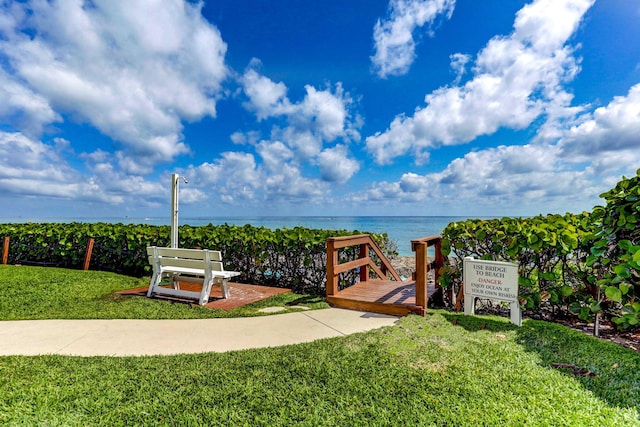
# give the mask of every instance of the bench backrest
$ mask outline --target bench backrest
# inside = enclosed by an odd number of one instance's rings
[[[213,250],[190,249],[182,248],[171,248],[150,246],[152,247],[147,247],[147,254],[152,257],[157,254],[160,257],[168,257],[188,259],[202,260],[206,259],[206,252],[210,253],[210,261],[222,261],[221,252]]]
[[[221,251],[177,248],[155,247],[147,247],[147,252],[149,261],[152,265],[199,269],[205,270],[209,264],[212,271],[224,271],[221,254]]]

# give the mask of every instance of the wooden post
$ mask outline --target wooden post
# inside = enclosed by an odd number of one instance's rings
[[[6,265],[8,261],[9,245],[10,237],[6,236],[4,239],[3,249],[2,260],[2,264],[5,265]]]
[[[89,238],[87,244],[84,262],[83,266],[83,270],[85,271],[89,270],[89,266],[92,254],[92,252],[94,244],[94,238]]]
[[[338,253],[335,247],[335,241],[332,237],[327,240],[327,272],[326,295],[331,296],[338,294],[338,277],[334,272],[334,268],[338,265]]]
[[[427,294],[428,280],[427,276],[428,272],[427,259],[427,243],[420,242],[413,245],[416,253],[416,305],[424,308],[424,313],[426,313],[428,298]]]
[[[369,280],[369,269],[368,265],[366,266],[361,266],[360,269],[360,280],[361,282],[365,282]],[[360,247],[360,251],[359,258],[369,258],[369,245],[367,244],[361,244]]]

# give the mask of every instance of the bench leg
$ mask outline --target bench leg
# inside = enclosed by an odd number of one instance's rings
[[[161,279],[161,275],[155,272],[154,272],[150,282],[150,285],[147,293],[147,297],[151,297],[159,283]]]
[[[206,278],[203,282],[202,288],[199,301],[199,305],[204,305],[208,303],[211,290],[213,282],[213,278],[208,280]]]
[[[173,274],[171,277],[172,287],[174,289],[180,289],[179,284],[179,279],[177,274]]]
[[[228,283],[228,279],[224,278],[222,280],[221,286],[223,297],[226,299],[230,297],[230,293]]]
[[[204,280],[199,302],[199,304],[202,305],[208,303],[211,291],[213,284],[221,286],[222,296],[226,299],[230,297],[230,293],[227,279],[221,279],[216,279]]]

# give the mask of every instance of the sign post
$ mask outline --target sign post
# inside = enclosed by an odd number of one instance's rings
[[[463,264],[464,286],[464,312],[468,315],[473,315],[475,311],[475,297],[509,302],[510,306],[510,319],[513,324],[521,327],[521,312],[518,297],[518,265],[511,263],[495,261],[476,260],[472,257],[466,257]]]

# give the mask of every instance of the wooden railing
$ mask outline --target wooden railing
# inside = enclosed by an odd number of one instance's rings
[[[415,252],[415,263],[416,269],[414,278],[416,281],[416,305],[427,308],[428,296],[427,290],[428,286],[428,273],[433,270],[435,283],[436,287],[439,287],[438,282],[440,268],[444,266],[444,257],[441,250],[442,236],[430,236],[411,241],[412,252]],[[435,253],[434,261],[428,262],[428,248],[434,245]]]
[[[6,265],[8,261],[9,247],[10,239],[7,235],[7,237],[4,237],[3,249],[2,260],[2,265]]]
[[[370,269],[378,276],[379,280],[387,280],[389,276],[398,281],[403,282],[401,278],[378,246],[373,240],[370,235],[359,235],[330,238],[327,241],[327,286],[326,288],[327,296],[333,296],[338,294],[339,274],[355,269],[360,267],[359,276],[361,282],[365,282],[370,281]],[[353,246],[359,246],[359,257],[357,259],[343,263],[339,263],[339,255],[338,250],[344,248]],[[370,249],[376,254],[382,264],[379,268],[370,257]]]
[[[89,270],[90,263],[93,249],[95,241],[94,238],[89,238],[87,243],[83,265],[83,270],[85,271]],[[9,250],[10,242],[10,237],[4,237],[2,255],[2,264],[5,265],[8,263]]]

